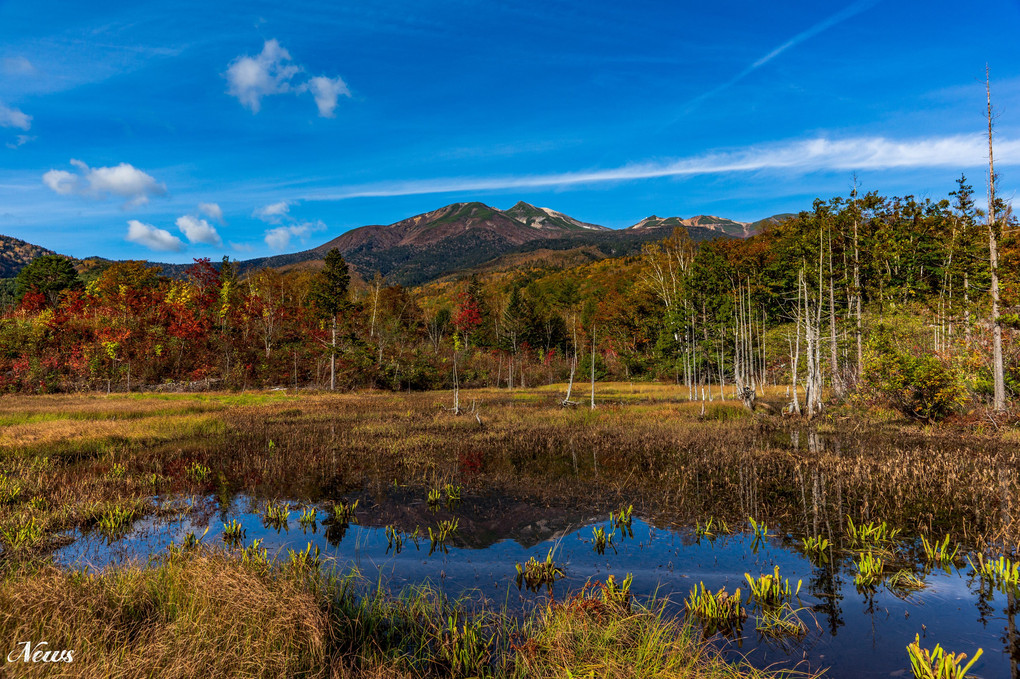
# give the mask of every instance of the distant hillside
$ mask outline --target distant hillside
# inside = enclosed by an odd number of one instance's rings
[[[781,213],[757,221],[750,224],[749,229],[755,234],[760,232],[769,226],[781,223],[797,216],[795,213]]]
[[[354,229],[318,247],[301,252],[241,262],[242,271],[265,267],[291,267],[300,263],[321,260],[332,247],[338,248],[348,262],[367,279],[377,270],[391,282],[414,285],[461,272],[495,270],[528,262],[532,266],[540,266],[543,259],[561,262],[587,261],[636,253],[644,243],[665,238],[676,224],[686,226],[694,240],[699,241],[721,236],[745,237],[749,232],[744,223],[718,218],[702,218],[661,220],[661,224],[647,224],[642,228],[616,230],[582,221],[548,208],[540,208],[521,201],[505,212],[478,202],[454,204],[388,225],[373,225]]]
[[[685,219],[678,217],[662,218],[652,215],[627,228],[627,230],[670,230],[680,226],[690,229],[695,227],[705,229],[736,238],[747,238],[758,232],[752,227],[759,222],[749,223],[705,215],[700,215]]]
[[[39,256],[57,254],[52,251],[16,238],[0,235],[0,278],[14,278],[26,265]]]
[[[303,251],[237,262],[242,273],[268,267],[286,270],[319,268],[328,250],[338,248],[360,277],[368,280],[377,270],[392,283],[415,285],[452,275],[470,272],[507,270],[514,267],[559,267],[640,252],[643,244],[665,238],[678,226],[686,227],[695,242],[720,237],[745,238],[788,215],[779,215],[752,223],[701,215],[689,218],[651,216],[626,229],[616,230],[586,222],[549,208],[537,207],[522,201],[505,211],[477,202],[456,203],[387,225],[372,225],[355,228],[319,246]],[[12,277],[31,260],[50,251],[13,238],[0,236],[0,277]],[[182,277],[189,265],[147,262],[161,267],[165,276]],[[79,263],[82,268],[100,268],[108,261],[98,257]]]

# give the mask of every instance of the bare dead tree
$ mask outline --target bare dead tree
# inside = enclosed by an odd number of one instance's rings
[[[1002,322],[1000,314],[1000,298],[998,269],[999,263],[998,240],[1000,228],[996,213],[996,176],[994,166],[993,143],[993,122],[989,69],[986,63],[987,128],[989,172],[988,176],[989,200],[987,219],[989,246],[991,313],[993,329],[993,376],[994,382],[993,409],[999,413],[1006,409],[1004,374],[1004,365],[1002,349]]]

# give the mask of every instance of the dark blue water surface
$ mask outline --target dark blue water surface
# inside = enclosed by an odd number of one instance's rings
[[[985,586],[969,566],[924,573],[919,562],[914,564],[927,583],[926,589],[906,596],[894,594],[885,584],[870,592],[859,592],[854,584],[855,567],[847,554],[827,566],[814,566],[798,549],[800,543],[774,527],[756,551],[746,526],[735,526],[734,534],[698,539],[693,527],[659,527],[635,516],[631,536],[615,531],[614,548],[599,556],[592,547],[592,527],[610,528],[607,516],[586,516],[517,500],[468,496],[455,507],[428,512],[423,502],[361,496],[356,521],[344,529],[330,525],[324,507],[316,507],[316,524],[302,527],[298,520],[304,505],[293,501],[287,529],[266,528],[259,512],[262,502],[242,495],[222,502],[211,496],[193,501],[191,511],[177,519],[140,519],[127,535],[111,543],[99,533],[74,534],[76,541],[56,552],[56,560],[63,565],[96,569],[157,554],[195,532],[207,544],[222,545],[223,522],[238,519],[246,530],[245,545],[259,538],[272,556],[314,545],[340,568],[357,567],[369,581],[381,581],[394,593],[405,585],[426,582],[452,596],[471,595],[520,612],[551,593],[517,588],[515,564],[534,557],[542,561],[552,549],[555,561],[565,567],[566,576],[550,590],[557,599],[593,580],[633,575],[632,591],[640,597],[669,598],[669,611],[682,616],[684,598],[701,581],[712,590],[741,588],[747,594],[745,575],[771,572],[776,564],[793,585],[803,580],[798,604],[807,632],[801,639],[774,640],[759,638],[753,613],[737,634],[714,639],[727,653],[743,655],[756,666],[793,667],[808,670],[828,668],[827,677],[911,677],[905,647],[919,633],[926,648],[940,643],[949,650],[971,655],[980,647],[985,652],[972,674],[983,678],[1016,676],[1011,650],[1016,648],[1013,597]],[[427,527],[455,517],[460,525],[447,550],[430,553]],[[385,528],[390,523],[408,535],[420,526],[418,547],[408,536],[400,554],[389,548]],[[909,555],[914,545],[904,545]]]

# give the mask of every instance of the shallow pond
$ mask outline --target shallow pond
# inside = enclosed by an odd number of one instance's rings
[[[482,596],[494,604],[522,612],[535,601],[551,595],[559,599],[590,581],[633,574],[632,591],[640,597],[667,597],[671,611],[682,615],[683,602],[692,588],[702,582],[710,589],[747,590],[746,576],[772,572],[776,565],[793,586],[802,579],[797,613],[807,629],[802,638],[768,639],[756,633],[754,612],[737,633],[713,638],[727,653],[745,655],[754,665],[816,670],[826,668],[830,677],[871,677],[910,676],[905,646],[919,633],[925,648],[940,643],[949,650],[972,655],[979,646],[985,650],[972,675],[985,678],[1016,676],[1015,598],[982,584],[965,561],[947,572],[936,569],[924,573],[917,548],[910,540],[900,545],[902,556],[926,582],[926,588],[908,595],[891,591],[886,583],[863,593],[853,584],[856,571],[851,555],[837,553],[829,565],[816,566],[802,553],[799,540],[783,532],[783,526],[770,526],[768,538],[756,544],[746,525],[734,526],[734,533],[700,538],[692,526],[677,527],[635,516],[629,532],[617,528],[612,545],[600,556],[593,547],[593,528],[612,529],[607,516],[502,496],[467,494],[453,506],[429,507],[421,492],[395,486],[387,493],[351,493],[347,499],[359,501],[355,522],[345,525],[331,520],[324,504],[290,502],[286,527],[267,527],[261,514],[266,502],[248,495],[204,496],[192,501],[190,511],[175,519],[147,518],[137,521],[128,533],[111,542],[98,532],[76,533],[75,541],[54,554],[58,564],[95,569],[163,552],[171,542],[180,543],[192,532],[208,544],[221,545],[224,523],[237,519],[245,529],[244,545],[261,538],[270,555],[305,549],[310,542],[341,569],[356,566],[369,581],[382,581],[390,591],[426,581],[451,596]],[[515,565],[533,557],[542,561],[551,550],[566,575],[551,588],[533,592],[517,586]],[[446,520],[457,520],[457,529],[446,545],[432,549],[427,530]],[[406,539],[398,554],[387,536],[386,526],[394,526]],[[314,510],[315,522],[299,521],[305,508]]]

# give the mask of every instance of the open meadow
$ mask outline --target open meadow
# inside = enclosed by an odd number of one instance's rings
[[[907,647],[920,634],[914,656],[940,643],[949,652],[983,653],[974,667],[977,676],[1001,676],[1016,666],[1016,564],[1010,560],[1020,542],[1016,511],[1018,438],[988,422],[922,428],[877,409],[864,414],[835,410],[811,423],[748,412],[738,401],[688,402],[672,385],[599,383],[596,406],[561,407],[562,387],[461,390],[462,415],[452,414],[450,392],[332,394],[315,392],[14,396],[0,398],[0,637],[47,641],[50,649],[73,649],[74,663],[21,665],[32,676],[195,676],[304,676],[726,677],[821,672],[834,677],[884,676],[911,667]],[[783,387],[762,398],[782,402]]]

